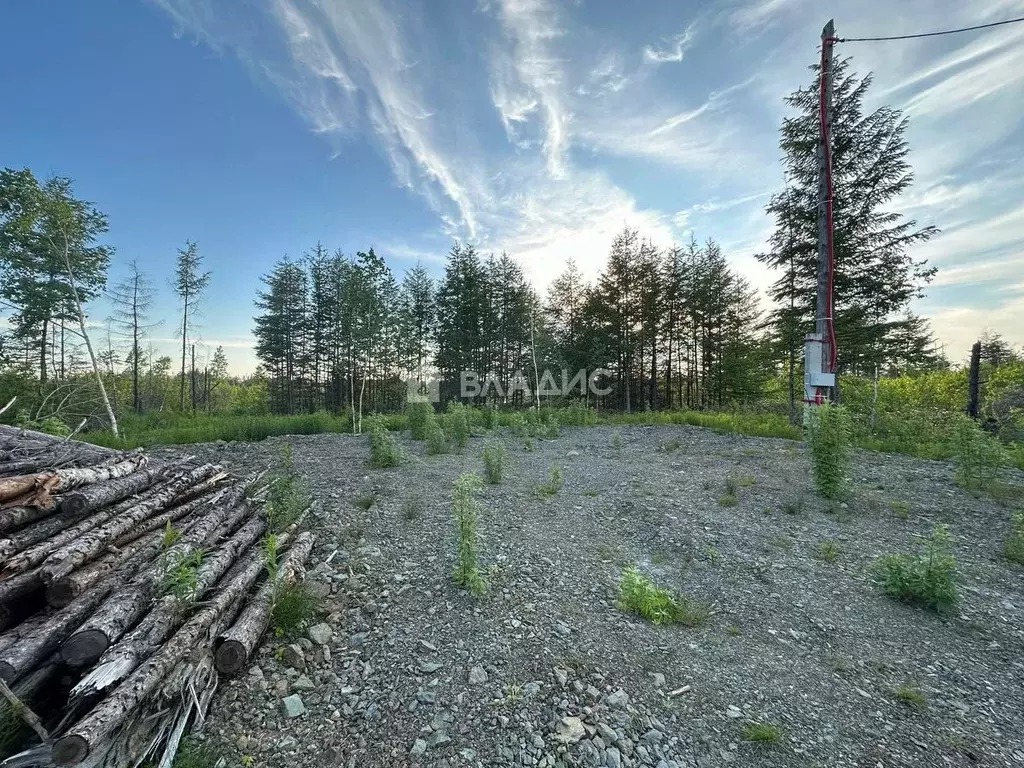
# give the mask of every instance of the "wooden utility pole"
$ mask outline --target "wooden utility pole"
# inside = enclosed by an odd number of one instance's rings
[[[831,190],[828,183],[829,172],[829,148],[825,142],[830,140],[832,117],[832,53],[835,34],[834,21],[829,19],[822,32],[822,65],[827,68],[822,73],[825,92],[825,129],[819,133],[818,153],[818,193],[819,265],[817,290],[816,333],[821,335],[822,341],[821,348],[822,372],[831,372],[831,344],[829,336],[829,325],[832,321],[829,294],[829,276],[832,256],[829,246],[832,235],[830,227]]]
[[[821,96],[823,103],[817,151],[818,175],[817,215],[819,239],[819,263],[816,302],[816,320],[815,333],[808,335],[805,341],[805,406],[815,406],[832,400],[835,383],[835,373],[832,363],[832,307],[830,279],[833,274],[831,160],[832,84],[835,32],[834,21],[830,19],[822,31],[822,51],[820,79]]]

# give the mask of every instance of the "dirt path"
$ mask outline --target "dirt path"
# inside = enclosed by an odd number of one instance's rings
[[[453,584],[452,483],[461,472],[482,472],[482,439],[473,439],[464,455],[423,456],[423,445],[402,440],[409,459],[400,469],[370,470],[365,438],[330,435],[288,438],[320,504],[323,520],[312,575],[328,595],[323,622],[334,631],[328,643],[269,639],[251,671],[223,685],[204,733],[229,745],[228,766],[721,766],[849,766],[1024,765],[1024,573],[1005,564],[1000,555],[1011,512],[987,499],[977,499],[953,485],[950,464],[858,452],[855,463],[856,495],[848,506],[830,508],[811,491],[804,446],[789,441],[728,436],[688,427],[565,428],[557,441],[535,440],[532,453],[510,434],[502,437],[510,452],[507,481],[480,492],[482,553],[492,582],[487,596],[474,600]],[[892,601],[872,587],[866,568],[879,553],[915,550],[939,521],[949,524],[961,570],[961,605],[947,619]],[[658,627],[618,610],[616,584],[623,567],[632,563],[661,583],[713,606],[713,615],[699,627]],[[198,446],[194,450],[240,468],[267,464],[283,440],[251,445]],[[776,726],[779,744],[759,744],[745,740],[752,723]],[[536,493],[555,464],[564,471],[563,489],[548,498]],[[282,712],[283,696],[299,695],[306,712],[291,719]],[[839,547],[836,562],[822,560],[817,550],[828,539]],[[729,477],[738,486],[736,506],[720,505]]]

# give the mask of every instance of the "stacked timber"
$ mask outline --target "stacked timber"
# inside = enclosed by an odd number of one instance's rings
[[[301,519],[284,530],[270,531],[255,477],[239,481],[217,467],[188,458],[154,463],[142,451],[121,452],[0,425],[0,695],[0,767],[73,766],[124,768],[145,762],[168,767],[189,724],[203,717],[220,676],[243,669],[268,625],[278,585],[299,580],[314,543],[311,533],[298,533]],[[284,552],[269,570],[266,551]],[[275,537],[275,547],[262,546],[270,533]]]

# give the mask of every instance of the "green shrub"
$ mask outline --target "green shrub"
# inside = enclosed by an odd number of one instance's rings
[[[1008,462],[1007,454],[998,439],[984,432],[974,420],[964,414],[958,414],[954,422],[951,439],[953,458],[956,469],[956,482],[963,487],[974,490],[982,490],[990,487],[999,480],[1003,468]]]
[[[1007,560],[1018,565],[1024,566],[1024,511],[1018,511],[1013,514],[1011,526],[1011,531],[1004,545],[1004,555]]]
[[[808,438],[811,454],[812,470],[815,484],[820,494],[827,499],[838,500],[846,497],[849,491],[849,464],[851,445],[851,432],[849,415],[845,409],[839,406],[821,405],[808,411]]]
[[[421,515],[424,505],[423,498],[418,495],[413,495],[405,499],[402,506],[402,513],[404,518],[408,521],[412,521],[416,519]]]
[[[395,438],[387,429],[385,425],[381,420],[375,418],[371,420],[370,435],[370,450],[371,466],[378,468],[385,468],[397,466],[401,463],[402,457],[401,451]]]
[[[460,452],[467,446],[470,436],[469,408],[453,401],[449,403],[445,419],[446,433]]]
[[[916,555],[892,554],[881,557],[873,564],[873,573],[875,580],[890,597],[940,612],[945,612],[956,604],[958,597],[956,586],[956,560],[951,550],[951,540],[946,526],[940,525],[935,528],[923,552]]]
[[[623,441],[620,432],[617,430],[613,432],[611,446],[616,450],[621,450],[623,446]]]
[[[719,497],[718,502],[720,506],[727,507],[735,507],[738,503],[738,499],[736,495],[727,493]]]
[[[551,468],[549,477],[546,483],[539,486],[538,491],[542,496],[552,496],[557,494],[562,488],[564,481],[562,471],[559,467],[555,466]]]
[[[427,455],[438,455],[447,453],[449,449],[445,434],[440,425],[433,423],[428,427],[426,452]]]
[[[488,441],[485,447],[482,455],[485,467],[485,476],[488,483],[493,484],[500,484],[503,482],[505,473],[505,464],[507,457],[507,453],[503,445],[495,441]]]
[[[453,514],[457,530],[457,564],[454,576],[454,581],[474,595],[481,595],[487,590],[487,582],[480,569],[477,527],[479,512],[475,494],[480,488],[480,478],[472,474],[463,474],[456,480],[453,507]]]
[[[560,426],[561,426],[557,417],[554,413],[548,413],[540,431],[545,439],[552,440],[557,439],[560,435]]]
[[[697,626],[703,623],[710,614],[710,608],[706,605],[689,599],[658,586],[634,567],[628,567],[622,573],[619,584],[619,606],[621,610],[638,615],[658,625],[680,623],[689,626]]]
[[[407,416],[411,439],[419,441],[426,440],[428,435],[428,430],[431,424],[435,420],[434,411],[431,403],[419,401],[410,403],[407,408]]]

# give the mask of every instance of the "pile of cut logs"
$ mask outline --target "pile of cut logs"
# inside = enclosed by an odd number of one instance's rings
[[[270,581],[265,542],[268,524],[255,478],[236,480],[215,466],[186,459],[157,463],[139,451],[125,453],[0,425],[0,694],[0,744],[3,768],[64,765],[119,768],[146,763],[168,768],[188,726],[204,715],[220,675],[241,670],[269,624],[275,591],[281,583],[299,580],[314,543],[311,533],[298,533],[299,522],[275,533],[277,551],[283,552]]]

